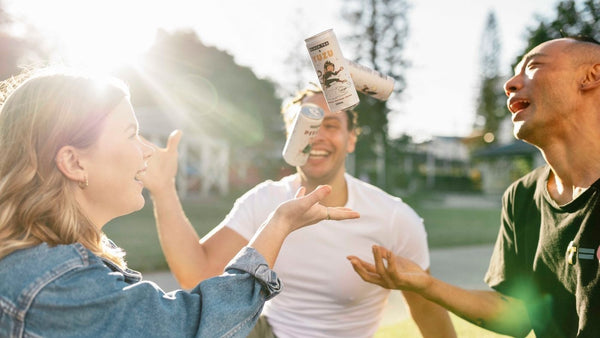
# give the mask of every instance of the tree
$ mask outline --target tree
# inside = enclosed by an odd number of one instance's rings
[[[307,86],[310,82],[317,83],[319,82],[306,48],[305,39],[309,36],[313,27],[306,20],[307,13],[304,8],[300,7],[296,9],[295,14],[289,20],[290,24],[294,27],[289,40],[294,42],[288,52],[284,62],[287,73],[291,75],[285,78],[277,79],[279,96],[283,98],[293,97],[297,91]]]
[[[2,3],[0,0],[0,81],[21,73],[21,64],[28,64],[44,56],[45,52],[41,49],[43,45],[42,43],[43,39],[39,37],[39,32],[36,31],[26,23],[14,17],[3,9]],[[20,26],[21,30],[25,32],[19,36],[13,33],[18,30],[13,28]]]
[[[406,38],[408,34],[409,26],[407,15],[410,7],[406,0],[348,0],[345,4],[344,16],[348,21],[353,30],[344,41],[348,41],[347,45],[353,48],[356,62],[372,68],[382,73],[393,77],[396,81],[394,91],[397,99],[405,88],[404,70],[408,65],[403,52]],[[363,129],[362,141],[357,144],[356,153],[356,168],[357,174],[367,174],[374,170],[376,174],[376,184],[384,189],[391,188],[392,180],[388,178],[386,160],[389,146],[389,142],[387,130],[389,109],[386,102],[378,101],[359,93],[361,103],[356,109],[359,115],[359,124]],[[379,163],[373,169],[373,163]]]
[[[477,145],[483,145],[483,143],[491,143],[495,141],[497,132],[501,121],[507,114],[505,104],[505,97],[503,91],[503,77],[500,71],[500,59],[501,43],[499,36],[496,17],[494,12],[490,11],[487,18],[485,28],[482,35],[481,42],[481,55],[480,72],[481,76],[479,94],[477,102],[475,129],[483,135],[481,142]]]
[[[280,156],[273,155],[283,148],[285,134],[280,113],[281,100],[276,97],[274,84],[266,80],[258,79],[251,69],[236,64],[233,56],[216,48],[204,45],[193,31],[181,31],[170,33],[159,31],[155,42],[138,67],[120,70],[120,76],[126,79],[130,86],[133,104],[138,107],[156,107],[169,115],[178,114],[187,118],[185,127],[189,130],[220,139],[227,140],[231,148],[230,164],[235,165],[253,165],[260,174],[259,178],[274,177],[283,163]]]
[[[583,35],[588,36],[600,41],[600,2],[597,0],[587,0],[583,1],[565,0],[556,4],[556,16],[553,20],[538,17],[539,23],[536,27],[531,27],[527,29],[527,45],[523,52],[516,58],[513,64],[513,68],[520,62],[524,54],[539,44],[549,40],[566,36]]]

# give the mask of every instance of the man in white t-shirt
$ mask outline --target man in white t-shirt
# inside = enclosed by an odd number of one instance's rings
[[[267,302],[261,319],[252,337],[371,337],[377,330],[390,290],[364,282],[354,271],[346,257],[351,255],[372,261],[371,246],[378,245],[391,248],[395,254],[409,257],[425,270],[430,266],[426,234],[421,218],[401,200],[344,172],[346,155],[354,151],[356,140],[356,116],[354,112],[330,112],[323,95],[319,90],[304,90],[290,104],[314,103],[325,111],[323,123],[314,139],[307,163],[297,169],[297,173],[275,182],[269,180],[258,185],[239,198],[226,218],[201,240],[185,216],[177,197],[174,182],[176,170],[176,148],[181,134],[175,134],[169,139],[167,148],[157,150],[144,181],[152,196],[161,244],[171,270],[184,288],[196,285],[199,281],[222,273],[224,266],[253,236],[267,217],[280,203],[293,197],[301,185],[309,192],[321,185],[331,185],[332,191],[321,203],[329,207],[347,207],[359,212],[361,218],[339,222],[322,221],[330,224],[298,230],[286,239],[274,267],[284,284],[284,289],[277,298]],[[424,336],[454,337],[455,333],[447,312],[441,307],[411,292],[404,290],[403,294],[412,316]],[[287,124],[292,122],[294,116],[284,116]]]

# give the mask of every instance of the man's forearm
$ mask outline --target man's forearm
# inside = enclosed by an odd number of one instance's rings
[[[495,291],[479,290],[466,290],[449,284],[437,279],[435,280],[423,296],[432,301],[442,306],[460,317],[481,327],[500,333],[522,338],[528,334],[531,328],[527,312],[524,305],[521,301],[514,298],[503,295]]]
[[[202,279],[198,275],[204,256],[201,246],[199,244],[199,237],[195,230],[187,218],[179,200],[175,187],[171,189],[165,189],[159,194],[152,195],[153,205],[159,240],[167,262],[172,272],[185,289],[194,285]]]
[[[447,310],[438,305],[413,292],[403,291],[403,295],[409,307],[410,313],[412,318],[417,325],[423,337],[426,338],[438,337],[442,338],[453,338],[457,336]]]

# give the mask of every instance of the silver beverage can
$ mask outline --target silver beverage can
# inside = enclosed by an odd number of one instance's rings
[[[298,111],[289,113],[295,115],[294,119],[291,125],[291,130],[288,130],[288,136],[282,154],[285,161],[292,166],[301,166],[305,164],[308,158],[310,152],[312,139],[316,136],[318,132],[324,117],[324,111],[317,105],[305,103],[300,106],[296,105],[290,108]]]
[[[382,101],[388,100],[393,90],[395,81],[392,77],[383,74],[373,69],[347,59],[348,68],[357,91],[368,95]]]
[[[330,29],[305,39],[305,43],[316,72],[329,108],[333,112],[351,109],[359,104],[359,98],[347,65],[347,61],[343,56],[336,37],[332,29]]]

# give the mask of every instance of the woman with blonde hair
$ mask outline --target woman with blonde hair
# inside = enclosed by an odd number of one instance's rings
[[[0,119],[0,337],[42,336],[47,337],[207,336],[246,336],[258,318],[264,302],[280,292],[280,281],[271,269],[284,239],[292,231],[328,218],[339,220],[358,217],[357,213],[345,208],[326,208],[318,202],[332,190],[326,185],[305,196],[301,189],[294,199],[281,204],[265,222],[261,230],[228,265],[223,275],[202,282],[189,292],[178,290],[166,294],[154,283],[141,280],[141,274],[126,267],[123,252],[102,234],[102,227],[112,219],[139,210],[144,204],[142,177],[153,148],[138,135],[138,124],[130,102],[128,89],[117,79],[85,75],[69,71],[47,71],[3,82]]]

